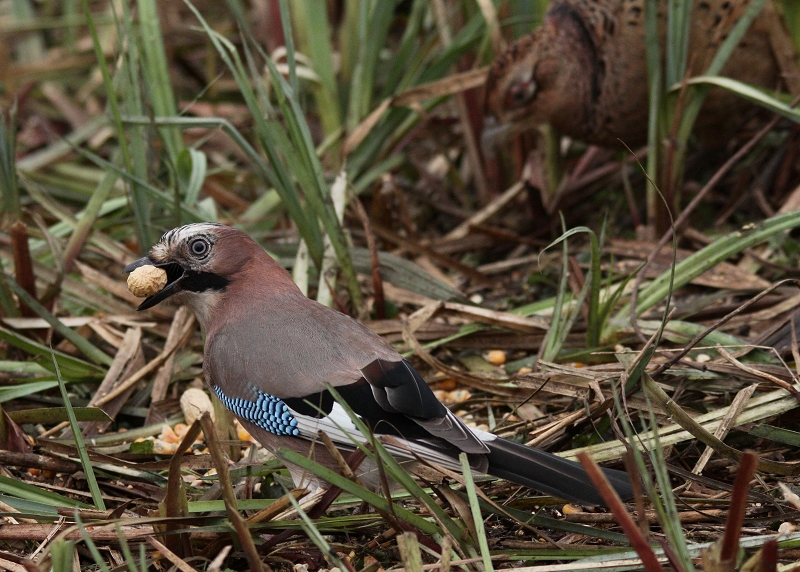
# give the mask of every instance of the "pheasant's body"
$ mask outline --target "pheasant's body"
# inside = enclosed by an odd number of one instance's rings
[[[487,83],[487,106],[501,121],[531,124],[550,123],[562,133],[590,143],[607,146],[620,146],[618,139],[633,147],[646,141],[648,110],[648,80],[645,41],[644,0],[553,0],[542,26],[518,41],[494,62]],[[711,62],[720,44],[750,4],[748,0],[695,0],[689,45],[689,69],[692,76],[702,74]],[[723,75],[760,87],[776,89],[781,83],[779,67],[771,49],[767,21],[761,16],[755,20],[723,70]],[[701,132],[715,128],[748,107],[740,98],[715,88],[710,93],[697,124]],[[666,28],[667,0],[659,0],[659,24],[663,47]]]

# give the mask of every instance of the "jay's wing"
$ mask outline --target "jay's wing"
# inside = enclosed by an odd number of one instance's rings
[[[434,436],[453,444],[466,453],[489,453],[487,446],[448,409],[438,400],[420,374],[404,358],[400,361],[389,361],[377,359],[361,369],[362,376],[372,387],[372,392],[376,401],[384,411],[403,414]]]

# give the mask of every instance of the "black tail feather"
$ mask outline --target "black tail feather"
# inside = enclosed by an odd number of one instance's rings
[[[520,484],[549,495],[580,504],[605,505],[604,501],[590,479],[587,473],[579,463],[559,457],[547,452],[502,439],[485,442],[490,450],[488,457],[489,463],[488,474]],[[633,495],[632,487],[627,473],[611,469],[603,469],[605,476],[623,500],[630,499]]]

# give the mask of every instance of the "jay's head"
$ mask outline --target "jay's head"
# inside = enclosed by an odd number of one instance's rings
[[[127,273],[141,266],[150,265],[161,268],[167,273],[167,284],[159,291],[146,299],[136,310],[146,310],[167,299],[191,306],[202,324],[231,288],[252,283],[268,288],[270,282],[277,286],[284,283],[288,277],[285,272],[262,248],[243,232],[230,227],[214,223],[194,223],[170,230],[150,249],[148,255],[126,266],[123,271]]]

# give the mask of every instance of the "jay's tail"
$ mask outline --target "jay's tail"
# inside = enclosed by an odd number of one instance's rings
[[[579,463],[559,457],[547,452],[502,439],[485,442],[489,448],[487,473],[531,488],[549,495],[581,504],[602,505],[606,504],[584,469]],[[632,487],[627,473],[611,469],[603,469],[604,474],[622,499],[630,499],[633,495]]]

